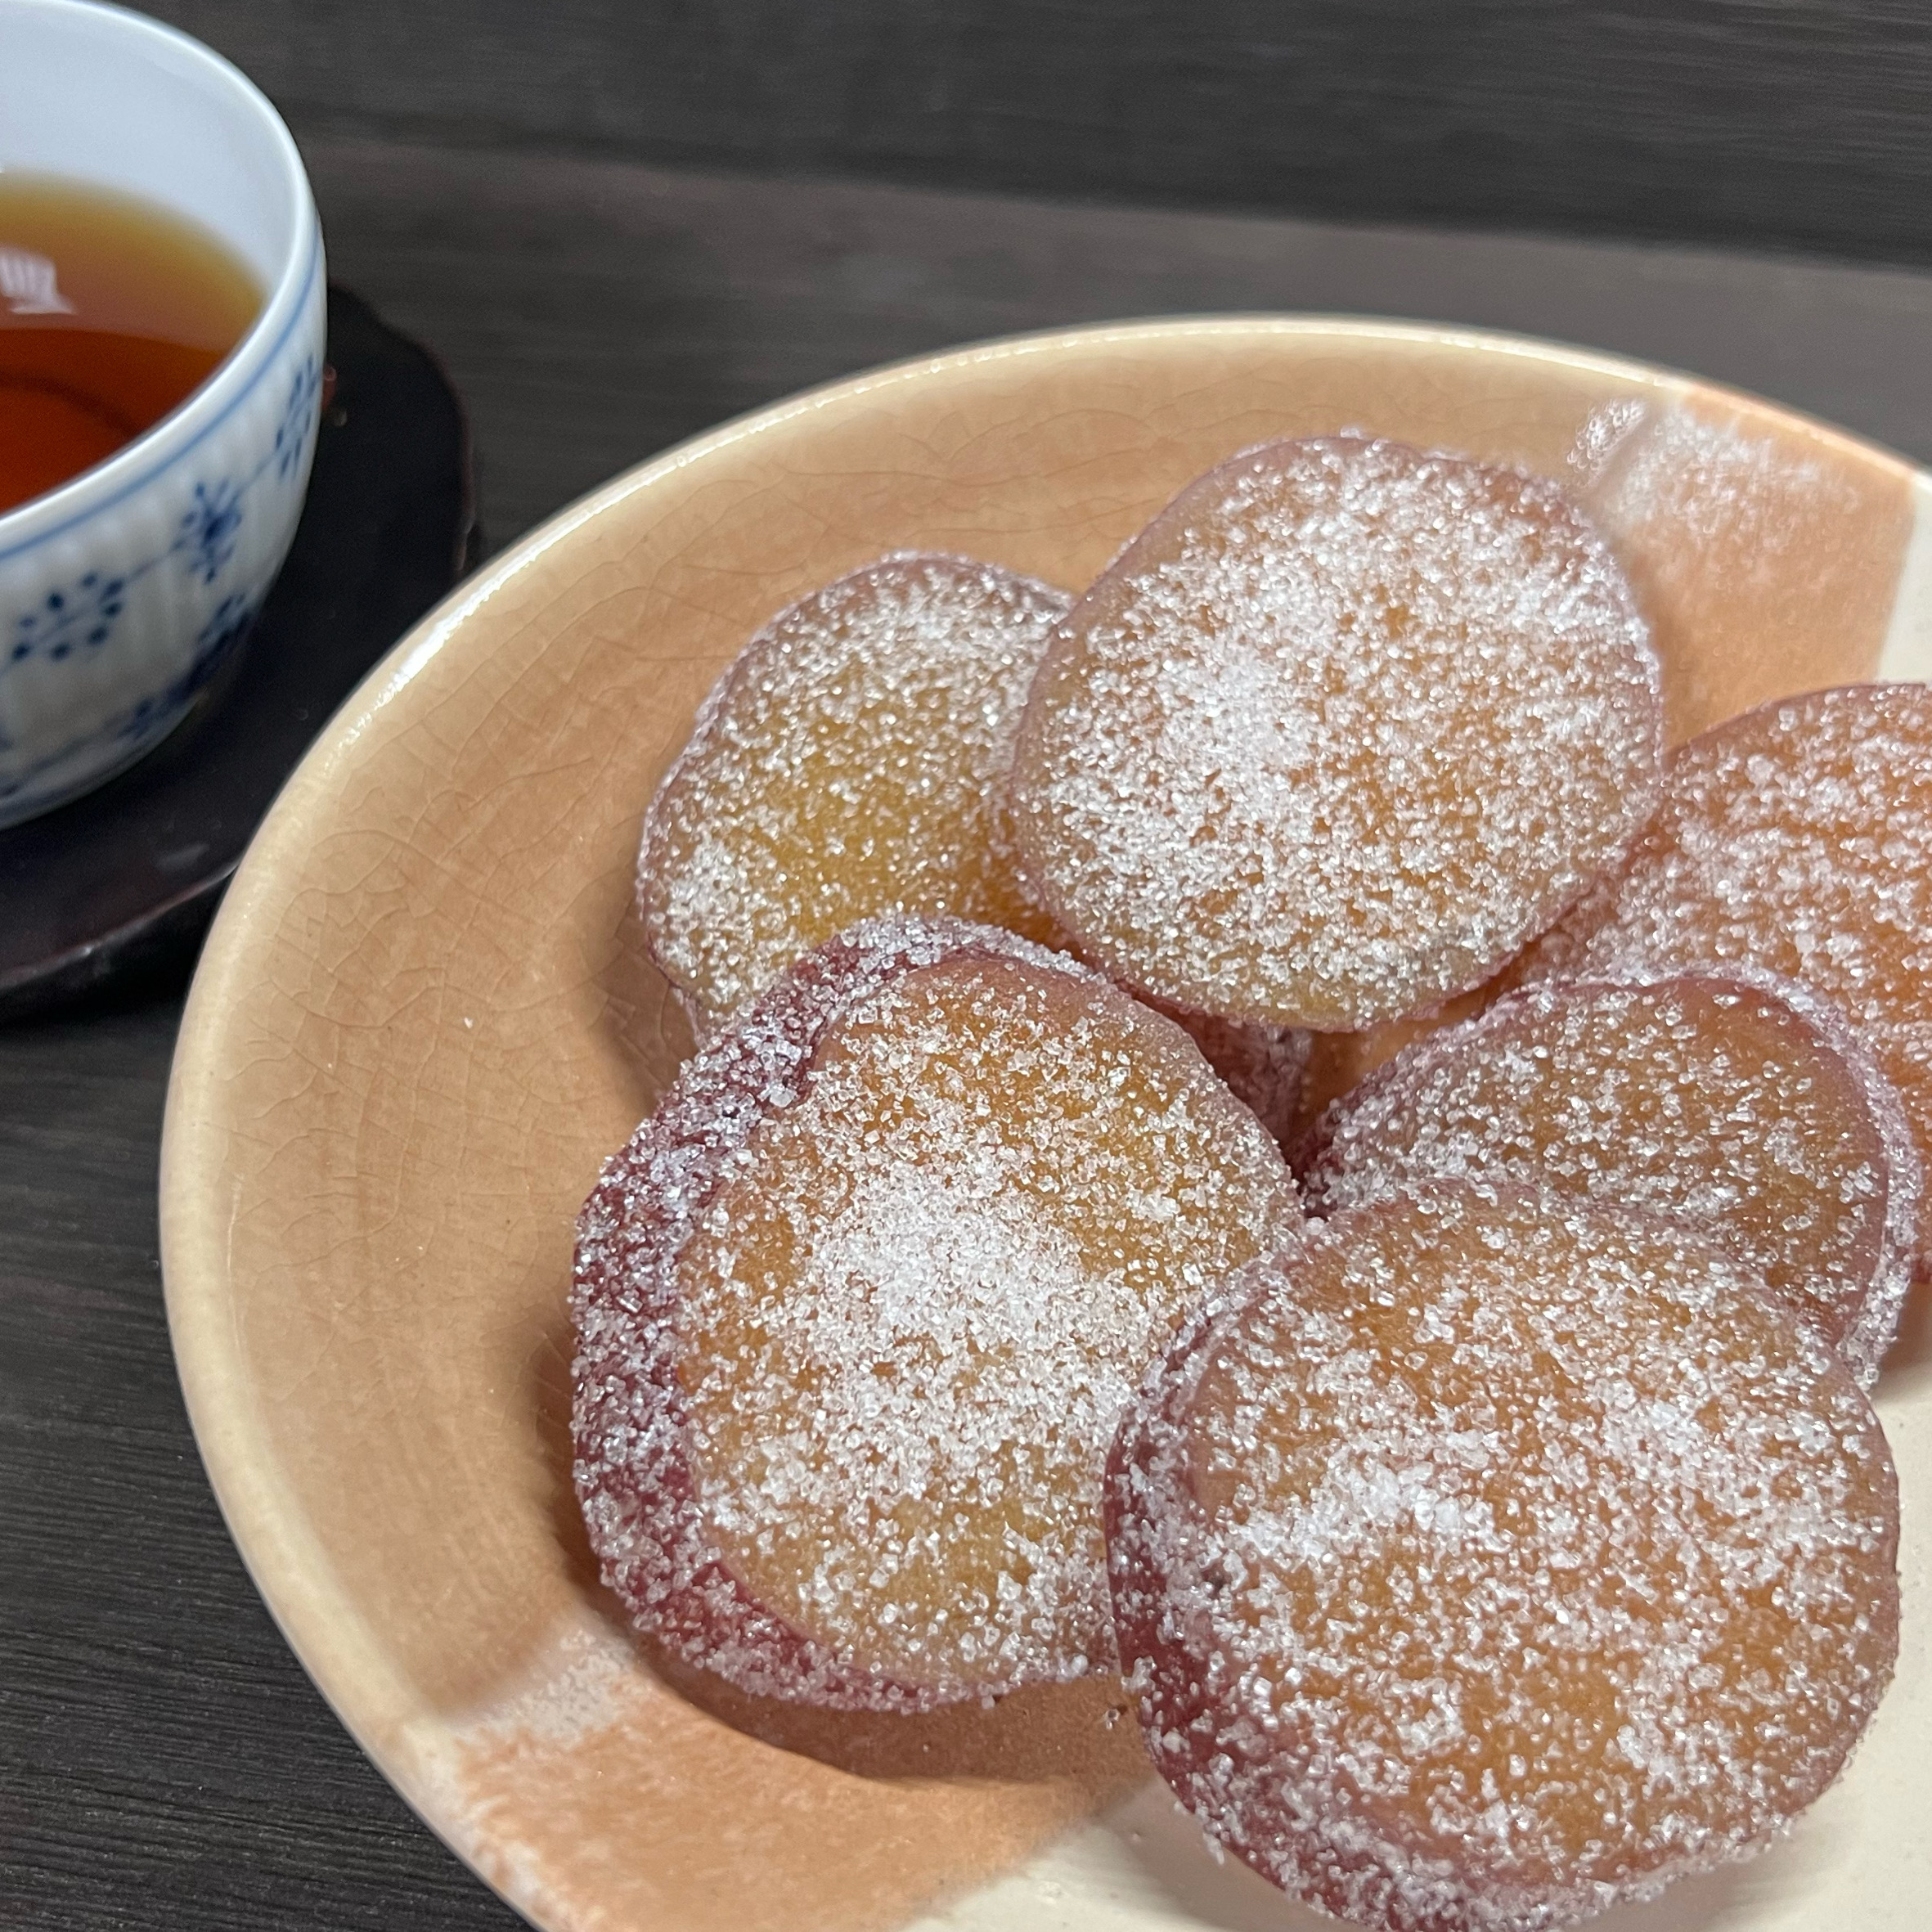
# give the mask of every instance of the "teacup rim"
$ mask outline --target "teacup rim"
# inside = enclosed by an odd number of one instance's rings
[[[188,33],[105,0],[0,0],[0,16],[36,14],[49,17],[93,16],[109,29],[170,50],[200,67],[254,118],[267,136],[294,204],[290,238],[278,272],[252,324],[216,369],[177,407],[103,461],[0,514],[0,564],[52,541],[139,491],[215,430],[249,393],[262,368],[276,357],[303,314],[311,288],[322,268],[321,232],[304,167],[294,138],[272,101],[240,69]],[[151,197],[164,208],[169,205],[163,192]]]

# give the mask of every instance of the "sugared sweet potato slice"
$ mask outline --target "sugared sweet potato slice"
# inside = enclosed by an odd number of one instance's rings
[[[1318,1212],[1330,1213],[1437,1179],[1507,1181],[1674,1215],[1729,1250],[1814,1320],[1868,1388],[1892,1337],[1908,1284],[1921,1189],[1920,1165],[1898,1096],[1841,1016],[1799,986],[1757,975],[1748,981],[1711,972],[1642,986],[1583,982],[1529,989],[1406,1049],[1328,1112],[1304,1163],[1307,1196]]]
[[[1022,706],[1050,627],[1070,602],[1065,593],[996,566],[942,555],[890,555],[798,600],[761,629],[718,681],[648,811],[640,860],[639,904],[649,950],[701,1027],[714,1023],[763,988],[796,958],[857,919],[896,912],[959,914],[1049,939],[1052,932],[1019,892],[1006,849],[1000,784]]]
[[[1835,1777],[1889,1680],[1898,1642],[1897,1488],[1884,1435],[1844,1363],[1728,1257],[1675,1224],[1519,1191],[1445,1185],[1345,1214],[1242,1278],[1251,1299],[1196,1331],[1150,1377],[1111,1458],[1106,1517],[1117,1629],[1156,1766],[1208,1832],[1287,1890],[1357,1925],[1395,1932],[1538,1932],[1759,1848]]]
[[[1283,1026],[1343,1031],[1413,1011],[1479,982],[1563,910],[1630,841],[1655,801],[1663,743],[1659,667],[1645,628],[1611,553],[1552,486],[1508,471],[1384,443],[1336,438],[1270,444],[1229,460],[1183,492],[1099,577],[1056,629],[1027,699],[1009,784],[1021,865],[1035,896],[1090,955],[1121,979],[1190,1009]]]
[[[1519,977],[1657,977],[1710,964],[1745,963],[1808,985],[1837,1006],[1861,1032],[1903,1101],[1922,1159],[1932,1157],[1932,690],[1917,684],[1846,685],[1768,703],[1719,726],[1681,747],[1672,757],[1660,806],[1624,864],[1601,883],[1522,964]],[[1932,1215],[1922,1202],[1917,1265],[1932,1269]]]
[[[918,1709],[1112,1665],[1099,1494],[1107,1447],[1139,1374],[1220,1281],[1299,1224],[1294,1183],[1260,1125],[1227,1094],[1179,1029],[1091,973],[1010,935],[954,921],[864,924],[802,959],[688,1064],[658,1112],[606,1170],[580,1221],[576,1294],[577,1488],[604,1575],[643,1629],[748,1691],[846,1708]]]

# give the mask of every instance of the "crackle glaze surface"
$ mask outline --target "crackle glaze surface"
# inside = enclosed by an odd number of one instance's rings
[[[1269,437],[1359,428],[1567,478],[1624,554],[1665,647],[1674,737],[1772,694],[1871,675],[1932,671],[1932,523],[1921,479],[1898,460],[1751,400],[1633,366],[1509,339],[1346,321],[1243,319],[1125,326],[1013,341],[863,377],[730,426],[620,479],[512,550],[402,642],[327,731],[268,819],[222,909],[189,1005],[170,1095],[162,1182],[169,1317],[195,1430],[229,1522],[281,1626],[344,1720],[411,1801],[507,1898],[551,1932],[863,1932],[869,1928],[1313,1926],[1251,1874],[1217,1866],[1147,1777],[1117,1687],[1099,1683],[920,1719],[837,1717],[757,1704],[647,1653],[600,1593],[569,1486],[567,1290],[576,1207],[690,1046],[682,1021],[640,947],[629,907],[640,813],[713,677],[754,627],[803,590],[894,547],[959,550],[1076,589],[1182,484],[1232,451]],[[1921,1302],[1876,1392],[1905,1488],[1905,1649],[1896,1685],[1847,1777],[1779,1850],[1605,1927],[1905,1927],[1930,1875],[1915,1813],[1932,1701],[1925,1652],[1932,1438],[1932,1327]],[[1386,1043],[1352,1040],[1350,1067]]]

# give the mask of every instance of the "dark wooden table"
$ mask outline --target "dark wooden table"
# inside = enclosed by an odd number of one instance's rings
[[[1089,318],[1182,311],[1296,308],[1429,316],[1545,333],[1657,358],[1774,393],[1932,461],[1932,277],[1721,255],[1412,233],[652,172],[633,164],[335,139],[308,144],[335,272],[441,354],[473,410],[486,532],[498,545],[611,472],[720,419],[851,368],[975,337]],[[181,987],[162,983],[79,1015],[0,1032],[0,1925],[55,1931],[501,1927],[517,1922],[415,1822],[341,1731],[280,1641],[227,1537],[200,1471],[175,1383],[160,1299],[153,1195],[158,1134]]]

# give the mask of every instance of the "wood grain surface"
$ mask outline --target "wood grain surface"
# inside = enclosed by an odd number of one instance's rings
[[[1598,232],[1813,249],[1909,262],[1932,257],[1932,11],[1914,0],[150,0],[150,8],[202,35],[254,73],[304,133],[349,128],[384,134],[591,150],[682,166],[814,172],[915,183],[1263,209],[1276,213]]]
[[[1611,349],[1770,394],[1925,460],[1932,457],[1932,277],[1907,272],[1683,249],[1350,227],[1235,216],[1114,209],[869,186],[685,174],[608,161],[320,137],[306,142],[335,272],[439,353],[473,411],[486,538],[494,545],[647,453],[775,398],[851,370],[977,339],[1060,324],[1167,313],[1292,309],[1404,316],[1520,330]]]
[[[308,142],[335,272],[441,354],[472,407],[488,537],[496,544],[610,472],[723,416],[866,363],[993,333],[1118,313],[1294,306],[1437,316],[1557,334],[1658,357],[1766,390],[1932,459],[1932,278],[1786,261],[1047,204],[865,185],[818,186],[660,172],[631,163],[327,137]],[[254,1596],[208,1494],[180,1406],[160,1309],[152,1177],[179,988],[160,985],[69,1019],[0,1032],[0,1926],[75,1932],[106,1929],[486,1928],[515,1922],[402,1808],[312,1692]],[[1820,9],[1700,7],[1791,20]],[[295,34],[295,13],[262,7]]]

